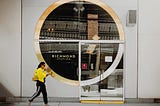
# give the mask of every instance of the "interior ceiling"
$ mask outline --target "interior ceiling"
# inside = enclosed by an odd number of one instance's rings
[[[90,14],[98,14],[98,21],[101,22],[114,22],[110,15],[104,10],[100,7],[96,5],[88,3],[89,2],[70,2],[72,3],[67,3],[60,6],[51,12],[50,14],[47,18],[47,20],[65,20],[63,21],[72,20],[79,20],[80,18],[80,21],[87,21],[87,15]],[[78,13],[78,9],[80,10]]]
[[[110,15],[105,10],[98,6],[94,4],[91,4],[87,2],[69,2],[71,3],[66,3],[62,5],[61,5],[55,9],[49,14],[44,22],[43,26],[42,26],[40,35],[40,39],[47,39],[62,40],[63,37],[66,40],[76,39],[79,40],[87,40],[88,38],[88,14],[93,14],[98,15],[98,19],[90,19],[98,21],[98,35],[102,37],[100,38],[104,40],[106,39],[108,40],[115,39],[119,39],[119,37],[117,27],[114,21]]]

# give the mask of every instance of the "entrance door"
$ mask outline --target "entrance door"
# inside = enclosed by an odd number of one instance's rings
[[[124,96],[123,89],[123,72],[124,68],[123,67],[123,43],[121,42],[117,42],[113,41],[109,42],[105,41],[101,41],[95,42],[97,41],[92,41],[92,43],[90,42],[81,42],[80,45],[79,50],[80,48],[79,57],[79,63],[80,63],[79,67],[79,71],[80,75],[79,74],[80,86],[80,99],[81,101],[86,100],[101,100],[106,101],[104,100],[119,101],[123,101]]]

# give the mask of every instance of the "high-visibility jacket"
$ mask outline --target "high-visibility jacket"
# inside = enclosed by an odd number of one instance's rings
[[[45,71],[41,68],[37,68],[39,69],[36,69],[34,73],[34,77],[36,77],[36,81],[37,80],[44,83],[45,81],[45,79],[47,75],[46,71]]]

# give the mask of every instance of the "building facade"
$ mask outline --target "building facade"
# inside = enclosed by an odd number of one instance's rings
[[[88,3],[77,5],[78,0],[60,0],[61,2],[54,0],[40,0],[36,1],[30,0],[1,0],[0,3],[0,37],[1,59],[0,84],[14,96],[28,97],[33,93],[35,86],[31,79],[33,75],[34,70],[37,66],[40,60],[37,55],[37,42],[38,44],[38,51],[43,52],[40,57],[44,59],[51,68],[51,69],[55,69],[55,73],[57,73],[64,78],[71,79],[71,81],[65,80],[61,80],[55,77],[48,77],[46,83],[49,97],[77,97],[81,94],[79,86],[74,83],[75,80],[79,81],[78,73],[70,72],[73,74],[68,74],[68,72],[58,72],[63,68],[55,67],[51,67],[53,62],[50,61],[45,53],[50,51],[52,54],[51,56],[57,64],[58,59],[73,59],[75,67],[70,67],[70,70],[75,70],[82,65],[83,70],[86,70],[86,66],[85,62],[79,62],[79,58],[82,59],[83,55],[79,56],[79,41],[81,49],[86,49],[90,46],[94,47],[93,43],[97,45],[97,39],[99,40],[98,44],[101,44],[102,49],[112,51],[112,47],[117,48],[113,43],[123,43],[123,66],[123,89],[123,98],[160,98],[159,86],[160,87],[159,82],[159,56],[160,50],[157,48],[159,43],[160,35],[160,30],[158,29],[158,25],[160,14],[158,14],[159,6],[159,1],[157,0],[148,1],[140,0],[125,0],[125,2],[113,0],[95,0],[94,2],[91,0],[83,0]],[[47,15],[43,18],[45,13],[53,4],[55,8],[53,14]],[[90,65],[90,69],[96,69],[96,56],[91,55],[94,64]],[[122,29],[118,27],[114,16],[118,16],[119,24],[122,28]],[[113,60],[110,58],[116,59],[113,55],[106,57],[106,61]],[[57,54],[57,52],[61,53],[64,49],[67,54],[60,55],[64,58],[59,58],[60,54]],[[55,22],[50,26],[57,26],[52,28],[46,25],[50,25],[50,20]],[[81,76],[84,73],[84,77],[81,79],[85,79],[86,72],[81,72]],[[72,5],[75,13],[70,13]],[[102,43],[110,43],[109,47],[107,47]],[[101,63],[102,70],[107,68]],[[39,22],[43,21],[43,25],[39,26]],[[87,27],[95,25],[94,29]],[[83,9],[89,13],[82,13]],[[80,29],[80,24],[85,25]],[[82,10],[76,10],[79,6]],[[70,18],[71,14],[76,17]],[[123,37],[120,36],[122,30],[123,34]],[[135,17],[133,23],[131,18]],[[114,15],[113,14],[109,11],[114,11]],[[149,8],[151,5],[155,5],[153,7]],[[109,18],[110,14],[110,19],[106,20],[104,19]],[[37,30],[40,26],[39,33]],[[116,35],[110,37],[111,34]],[[93,39],[94,35],[98,35]],[[39,39],[35,39],[37,35]],[[82,12],[81,15],[77,12]],[[53,50],[51,52],[49,47]],[[78,77],[71,77],[75,75]],[[68,27],[68,33],[66,30]],[[53,44],[50,44],[51,40]],[[114,51],[118,52],[118,49]],[[68,54],[72,54],[68,57]],[[129,14],[133,12],[134,14]],[[71,53],[75,52],[75,54]],[[40,20],[45,19],[47,20]]]

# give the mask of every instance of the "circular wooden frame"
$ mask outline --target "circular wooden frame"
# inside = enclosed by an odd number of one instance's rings
[[[35,45],[35,49],[37,57],[39,61],[46,61],[43,58],[43,57],[40,50],[39,39],[40,32],[43,24],[48,15],[55,9],[61,5],[69,2],[76,1],[78,0],[58,0],[60,1],[58,1],[54,3],[46,9],[39,19],[36,27],[34,41]],[[124,34],[122,26],[118,17],[112,9],[107,5],[100,0],[79,0],[80,1],[84,1],[97,5],[103,9],[107,12],[108,12],[115,22],[117,26],[121,42],[122,41],[124,41]],[[51,76],[58,80],[71,85],[80,85],[80,82],[78,81],[68,79],[61,76],[54,72],[55,71],[48,67],[47,65],[48,69],[48,70],[51,74]],[[121,54],[122,56],[122,53]]]

